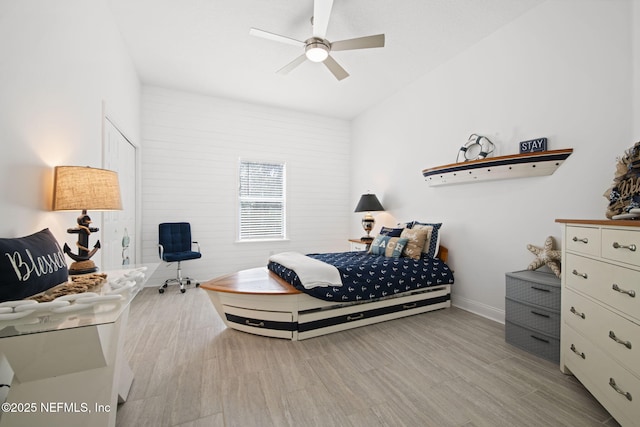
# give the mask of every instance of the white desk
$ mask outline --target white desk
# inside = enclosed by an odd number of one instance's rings
[[[13,373],[10,391],[0,413],[0,426],[22,427],[55,426],[115,426],[117,404],[126,400],[133,378],[133,374],[122,352],[130,303],[158,265],[147,265],[143,277],[138,277],[135,286],[123,295],[123,301],[104,303],[79,311],[67,314],[35,313],[18,320],[0,320],[0,355],[5,357]],[[106,272],[110,281],[138,270],[139,266],[130,269]],[[100,293],[108,293],[111,289],[109,284],[104,284]]]

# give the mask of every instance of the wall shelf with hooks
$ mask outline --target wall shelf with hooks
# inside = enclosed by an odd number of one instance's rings
[[[504,179],[551,175],[572,153],[574,149],[563,149],[501,156],[445,165],[422,170],[423,175],[430,186],[436,186]]]

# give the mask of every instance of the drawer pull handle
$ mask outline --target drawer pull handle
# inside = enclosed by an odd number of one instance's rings
[[[617,284],[613,284],[612,287],[613,290],[621,293],[626,294],[633,298],[636,296],[636,292],[633,290],[625,290],[620,288]]]
[[[350,321],[362,319],[364,317],[364,313],[360,313],[354,316],[347,316],[347,320]]]
[[[570,349],[572,351],[583,359],[586,359],[586,356],[584,352],[578,352],[574,344],[571,344]]]
[[[572,274],[583,278],[586,279],[588,278],[588,275],[585,273],[580,273],[576,270],[574,269],[572,272]]]
[[[578,312],[573,306],[570,308],[570,312],[583,319],[586,319],[586,315],[583,313]]]
[[[550,315],[545,314],[541,313],[531,310],[531,313],[537,316],[543,317],[546,318],[550,318]]]
[[[627,249],[633,252],[635,252],[637,248],[635,244],[627,245],[622,245],[617,242],[613,242],[613,248],[618,249]]]
[[[530,286],[532,287],[530,288],[538,291],[547,292],[552,292],[548,289],[542,288],[534,286]]]
[[[247,319],[246,321],[245,319],[245,324],[249,326],[256,327],[264,327],[264,322],[260,321],[262,322],[256,323],[251,321]]]
[[[530,335],[530,337],[534,339],[548,344],[549,342],[549,340],[535,336],[536,335]]]
[[[630,341],[624,341],[618,338],[614,332],[615,331],[609,331],[609,337],[617,343],[622,345],[629,349],[633,348],[632,347],[632,345]]]
[[[587,244],[588,242],[588,238],[579,238],[575,236],[574,236],[572,240],[575,242],[581,242]]]
[[[617,385],[614,379],[610,377],[609,385],[618,393],[626,397],[628,401],[632,401],[632,397],[631,393],[627,392],[625,392],[621,389]]]
[[[413,302],[415,303],[407,304],[403,304],[403,309],[411,309],[417,307],[417,303]]]

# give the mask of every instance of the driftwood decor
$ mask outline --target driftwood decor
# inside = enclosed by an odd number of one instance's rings
[[[618,161],[612,186],[603,194],[609,201],[606,217],[610,219],[627,219],[640,217],[640,142],[637,142],[629,149],[625,153]]]

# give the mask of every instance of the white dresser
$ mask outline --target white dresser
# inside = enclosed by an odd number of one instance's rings
[[[622,426],[640,426],[640,221],[576,220],[555,220],[563,225],[561,336],[560,367],[563,372],[575,375]]]

